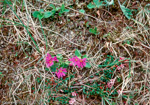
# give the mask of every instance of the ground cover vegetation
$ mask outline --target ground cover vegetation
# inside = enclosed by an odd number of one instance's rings
[[[150,104],[150,5],[149,0],[0,0],[0,105],[18,105],[22,104],[47,105],[96,105],[146,105]]]

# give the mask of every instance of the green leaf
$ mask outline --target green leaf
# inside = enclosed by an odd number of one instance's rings
[[[122,5],[120,5],[121,9],[123,13],[126,17],[127,19],[131,19],[131,17],[133,14],[132,15],[132,10],[129,9]]]
[[[63,5],[62,3],[61,10],[64,11],[65,7],[64,3]]]
[[[55,9],[55,6],[52,4],[49,5],[49,6],[54,9]]]
[[[59,11],[59,16],[60,16],[64,13],[62,11]]]
[[[55,56],[59,59],[63,59],[63,58],[62,54],[58,54]]]
[[[52,12],[52,14],[53,16],[56,12],[57,11],[53,9],[51,12]]]
[[[95,34],[95,30],[90,28],[89,31],[90,33]]]
[[[60,65],[60,67],[67,68],[68,68],[68,64],[64,63]]]
[[[130,45],[132,43],[128,40],[126,40],[126,43]]]
[[[38,14],[38,16],[37,17],[41,20],[44,16],[44,14],[40,14],[42,13]]]
[[[86,53],[85,56],[84,54],[82,58],[87,58],[87,57]]]
[[[108,5],[114,5],[114,0],[111,0],[110,2],[106,0],[105,1],[105,3]]]
[[[97,28],[96,27],[93,29],[89,29],[89,32],[95,35],[98,35],[99,33],[98,31],[97,33]]]
[[[96,5],[95,5],[91,3],[90,2],[87,6],[88,9],[96,8]]]
[[[71,10],[68,9],[66,9],[62,12],[69,12]]]
[[[95,32],[97,32],[97,28],[95,27],[94,31],[95,29]]]
[[[87,68],[91,68],[91,66],[89,62],[87,62],[85,66]]]
[[[104,6],[103,1],[102,1],[97,4],[96,5],[99,9],[100,6]]]
[[[83,13],[84,15],[85,11],[86,10],[82,9],[78,11],[82,13]]]
[[[39,13],[40,12],[44,12],[44,9],[40,9]]]
[[[140,105],[137,103],[135,103],[135,105]]]
[[[34,11],[32,15],[33,15],[33,17],[37,18],[40,13],[39,11]]]
[[[96,6],[99,2],[99,0],[93,0],[93,1]]]
[[[76,56],[81,58],[81,54],[79,50],[77,49],[76,48],[75,53]]]
[[[57,67],[54,63],[54,65],[50,67],[52,72],[56,72]]]
[[[45,68],[46,71],[49,71],[49,68]]]
[[[89,22],[86,22],[86,27],[89,27]]]
[[[126,99],[129,98],[125,95],[121,96]]]
[[[47,12],[44,12],[44,18],[48,18],[53,15],[53,13],[49,11],[45,11]]]
[[[60,10],[60,7],[56,7],[56,11]]]

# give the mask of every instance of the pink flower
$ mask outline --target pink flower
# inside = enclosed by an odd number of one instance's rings
[[[120,57],[119,60],[120,61],[124,60],[126,58],[124,57]]]
[[[75,57],[69,59],[69,61],[71,61],[73,62],[69,65],[75,65],[76,67],[77,63],[78,65],[79,59],[76,55]]]
[[[62,77],[63,79],[63,76],[67,75],[65,73],[66,71],[67,73],[66,68],[62,68],[62,67],[56,72],[55,72],[58,78]]]
[[[116,92],[119,94],[122,92],[119,90]]]
[[[75,98],[71,98],[69,101],[69,104],[74,104],[76,102]]]
[[[58,60],[56,56],[53,58],[53,60],[58,62]]]
[[[53,65],[55,60],[56,61],[58,62],[57,57],[54,57],[54,58],[48,53],[47,52],[46,60],[46,64],[47,68]]]
[[[69,59],[69,61],[73,62],[70,64],[70,66],[75,65],[76,66],[77,64],[78,68],[82,67],[81,68],[85,67],[87,60],[86,62],[86,58],[81,59],[76,56],[74,57]]]
[[[117,70],[120,70],[124,68],[124,64],[119,65],[121,66],[117,66]]]
[[[123,93],[124,93],[124,91],[118,90],[117,92],[118,94]]]
[[[84,59],[79,59],[78,63],[77,64],[78,68],[82,67],[80,68],[82,68],[86,66],[86,61],[87,63],[86,58],[82,58]]]
[[[115,79],[110,79],[110,80],[107,84],[108,89],[109,88],[112,88],[115,82]]]
[[[70,93],[73,95],[71,96],[76,96],[78,94],[75,92]]]

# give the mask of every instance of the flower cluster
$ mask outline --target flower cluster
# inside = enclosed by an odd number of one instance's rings
[[[122,64],[118,66],[117,64],[116,66],[118,71],[119,70],[120,70],[124,68],[125,66],[126,65],[121,63]],[[125,57],[121,57],[120,56],[119,61],[125,61]]]
[[[124,93],[124,91],[120,90],[118,90],[117,93],[120,94]]]
[[[48,53],[46,57],[46,64],[47,68],[52,66],[54,63],[54,61],[57,61],[58,62],[56,55],[55,57],[53,57]]]
[[[115,79],[111,79],[107,84],[107,86],[108,88],[112,88],[115,82],[116,78]]]
[[[71,98],[69,101],[69,105],[70,103],[71,105],[75,103],[76,102],[75,98]],[[76,92],[72,92],[71,95],[73,96],[77,96],[77,93]]]
[[[119,65],[121,66],[116,65],[118,71],[119,70],[120,70],[124,68],[124,64]]]
[[[120,56],[119,61],[125,60],[125,57],[121,57]]]
[[[72,92],[71,94],[72,96],[76,96],[78,94],[76,92]]]
[[[69,105],[70,103],[71,105],[75,103],[76,102],[75,98],[71,98],[69,101]]]
[[[54,61],[55,61],[59,62],[56,56],[54,57],[53,57],[48,53],[46,56],[46,64],[47,68],[48,68],[54,65]],[[60,77],[63,78],[63,76],[67,75],[65,73],[67,72],[66,68],[62,68],[62,67],[54,73],[56,74],[56,75],[59,79]]]
[[[71,64],[70,65],[78,66],[79,69],[81,67],[82,68],[86,66],[86,62],[87,62],[86,58],[81,59],[76,56],[74,57],[69,59],[70,62],[71,60]]]

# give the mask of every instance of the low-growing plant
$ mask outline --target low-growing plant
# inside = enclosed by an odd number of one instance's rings
[[[97,30],[96,26],[94,29],[90,28],[89,31],[91,33],[95,35],[98,35],[99,33]]]
[[[124,5],[126,1],[122,4],[121,4],[119,0],[118,1],[118,2],[123,13],[126,17],[127,19],[131,19],[131,18],[133,14],[132,13],[134,10],[128,8],[124,6]]]
[[[40,20],[44,18],[48,18],[52,16],[53,18],[57,11],[60,17],[63,13],[66,13],[70,11],[69,9],[66,9],[64,4],[63,3],[61,7],[56,7],[52,4],[48,5],[52,8],[54,8],[50,11],[45,11],[45,13],[43,9],[38,10],[40,11],[35,11],[34,10],[33,15],[35,18],[39,18]]]
[[[88,9],[97,8],[104,6],[114,5],[114,0],[111,0],[110,2],[106,0],[101,1],[97,0],[93,0],[93,3],[89,3],[87,6]]]
[[[72,57],[68,60],[67,60],[60,54],[55,55],[57,56],[52,56],[48,53],[46,56],[46,66],[45,70],[48,71],[50,71],[56,75],[59,79],[60,80],[55,80],[51,79],[54,81],[46,80],[47,81],[46,85],[48,85],[44,88],[48,89],[53,88],[49,85],[55,85],[55,87],[53,91],[49,91],[49,96],[50,94],[49,102],[50,100],[57,101],[63,104],[74,103],[75,101],[74,97],[79,93],[76,93],[76,88],[72,88],[76,83],[75,81],[70,84],[69,83],[70,79],[71,81],[75,77],[74,73],[67,75],[67,68],[70,66],[76,66],[79,68],[85,68],[83,67],[89,68],[91,67],[90,63],[87,60],[87,55],[82,55],[79,50],[76,49],[75,52],[75,57]],[[93,78],[96,76],[102,75],[98,81],[96,80],[95,80],[91,83],[88,82],[81,86],[82,92],[82,93],[86,95],[87,99],[88,98],[95,96],[102,97],[100,98],[105,100],[104,101],[109,102],[108,99],[112,99],[115,96],[119,94],[116,89],[113,92],[111,91],[112,89],[113,91],[115,82],[121,82],[121,78],[117,78],[112,79],[113,73],[117,68],[118,65],[119,67],[122,63],[122,62],[126,60],[124,57],[120,57],[119,59],[114,59],[114,57],[110,55],[108,55],[104,63],[98,66],[99,68],[103,68],[105,70],[99,71],[100,72],[90,76],[89,78]],[[58,96],[54,97],[50,95],[53,93],[58,93],[56,92],[61,92],[65,94],[70,97],[64,97],[62,98]],[[40,83],[42,78],[38,77],[37,80],[38,83]],[[65,100],[69,100],[67,101],[65,103]],[[71,97],[71,99],[68,98]],[[68,83],[69,85],[68,87]]]
[[[48,71],[49,70],[50,70],[57,75],[58,78],[62,77],[66,75],[68,66],[77,66],[79,68],[84,68],[82,67],[90,68],[91,66],[89,62],[87,60],[87,55],[82,55],[79,50],[76,49],[75,52],[75,57],[70,58],[70,59],[65,61],[63,58],[64,57],[60,54],[55,55],[57,56],[52,56],[48,53],[46,56],[46,67],[48,67],[44,69]]]

